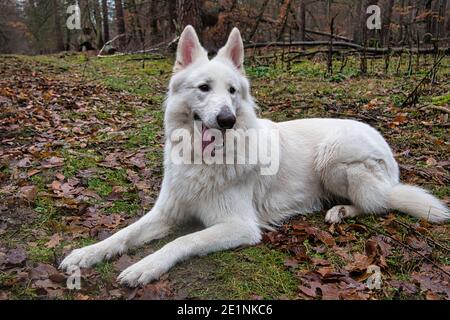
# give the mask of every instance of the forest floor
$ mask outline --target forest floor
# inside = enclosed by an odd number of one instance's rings
[[[177,299],[184,298],[215,299],[450,299],[450,225],[433,225],[393,212],[383,217],[366,216],[331,226],[324,224],[324,212],[291,220],[274,232],[266,232],[262,244],[191,259],[178,265],[160,280],[142,288],[130,289],[119,285],[115,280],[121,270],[170,241],[175,236],[155,242],[89,269],[82,269],[81,290],[66,289],[66,275],[57,269],[59,262],[73,249],[99,241],[136,220],[152,207],[158,193],[162,177],[163,128],[163,102],[173,62],[160,56],[127,56],[98,59],[75,54],[36,57],[0,56],[0,299]],[[373,65],[370,76],[359,76],[355,60],[335,76],[326,76],[326,62],[307,60],[292,64],[289,69],[281,66],[256,66],[246,68],[262,116],[279,121],[301,118],[328,117],[359,119],[379,129],[391,145],[400,164],[403,181],[425,187],[449,204],[450,200],[449,154],[450,150],[448,112],[422,106],[448,107],[450,102],[450,58],[444,60],[435,84],[425,84],[416,107],[400,107],[403,101],[430,68],[433,57],[426,57],[411,75],[406,76],[403,64],[398,75],[392,69],[387,76],[382,71],[381,62]],[[369,289],[367,284],[374,280],[373,265],[381,269],[381,287]],[[180,228],[178,235],[198,227]]]

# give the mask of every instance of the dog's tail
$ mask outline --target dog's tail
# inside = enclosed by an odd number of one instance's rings
[[[450,219],[450,212],[446,205],[426,191],[418,187],[404,184],[398,184],[392,188],[389,194],[388,201],[389,208],[404,212],[418,218],[421,218],[434,223],[441,223]]]

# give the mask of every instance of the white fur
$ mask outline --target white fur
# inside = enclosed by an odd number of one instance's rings
[[[204,255],[210,252],[259,243],[262,229],[271,227],[296,214],[305,214],[320,210],[324,202],[341,199],[351,202],[351,206],[335,206],[327,212],[326,222],[339,223],[342,219],[366,213],[378,214],[390,209],[397,209],[434,222],[441,222],[449,218],[449,211],[443,204],[420,188],[400,184],[398,166],[387,143],[375,129],[357,121],[330,119],[309,119],[278,123],[256,118],[255,105],[250,94],[249,84],[244,75],[242,41],[238,30],[234,29],[226,45],[213,60],[209,60],[192,27],[187,27],[181,36],[173,76],[170,83],[165,112],[165,132],[167,138],[175,129],[184,128],[192,132],[193,114],[197,113],[205,125],[211,128],[217,128],[216,117],[222,106],[227,105],[237,118],[235,128],[247,129],[252,128],[278,129],[280,136],[280,161],[278,174],[271,176],[261,176],[257,165],[203,165],[189,164],[173,165],[169,156],[174,145],[168,138],[165,146],[165,173],[159,197],[153,209],[138,221],[101,242],[72,252],[61,264],[62,269],[75,265],[86,267],[124,252],[128,249],[165,236],[170,232],[171,227],[190,218],[196,218],[203,222],[205,229],[179,238],[125,270],[118,276],[121,283],[136,286],[157,279],[178,262],[195,255]],[[206,82],[211,86],[211,91],[207,93],[199,91],[198,86]],[[238,91],[233,95],[228,90],[231,85]]]

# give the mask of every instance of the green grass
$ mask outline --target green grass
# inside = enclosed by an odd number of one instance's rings
[[[284,265],[287,255],[279,251],[269,249],[264,246],[259,246],[242,249],[238,251],[228,251],[216,253],[202,259],[210,259],[216,263],[218,267],[213,270],[214,284],[205,288],[195,290],[190,293],[201,298],[238,299],[248,299],[255,295],[260,296],[265,299],[288,298],[295,298],[297,282],[292,273],[288,271]]]
[[[27,251],[28,255],[28,258],[33,262],[39,262],[48,263],[53,261],[54,257],[54,250],[46,247],[45,242],[41,241],[39,241],[36,246],[29,246]]]
[[[95,154],[91,154],[85,151],[79,151],[77,155],[71,154],[67,150],[63,150],[62,155],[64,161],[63,174],[67,177],[72,177],[78,173],[82,170],[96,168],[99,161],[101,161],[101,157]]]
[[[102,197],[105,197],[109,195],[112,191],[112,186],[105,181],[99,178],[90,178],[88,182],[88,187],[93,190],[99,195]]]
[[[443,106],[441,105],[446,105],[450,104],[450,93],[447,94],[442,96],[434,97],[432,98],[432,102],[436,105]]]

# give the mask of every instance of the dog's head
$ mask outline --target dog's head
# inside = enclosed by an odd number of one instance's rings
[[[192,26],[187,26],[180,36],[172,78],[170,82],[168,98],[166,106],[166,125],[179,128],[190,126],[196,121],[201,121],[205,128],[225,130],[235,128],[246,128],[250,126],[249,119],[255,116],[254,105],[250,92],[249,84],[246,78],[243,64],[244,60],[244,46],[239,30],[235,27],[231,33],[226,44],[213,59],[209,60],[206,50],[201,46],[197,34]]]

